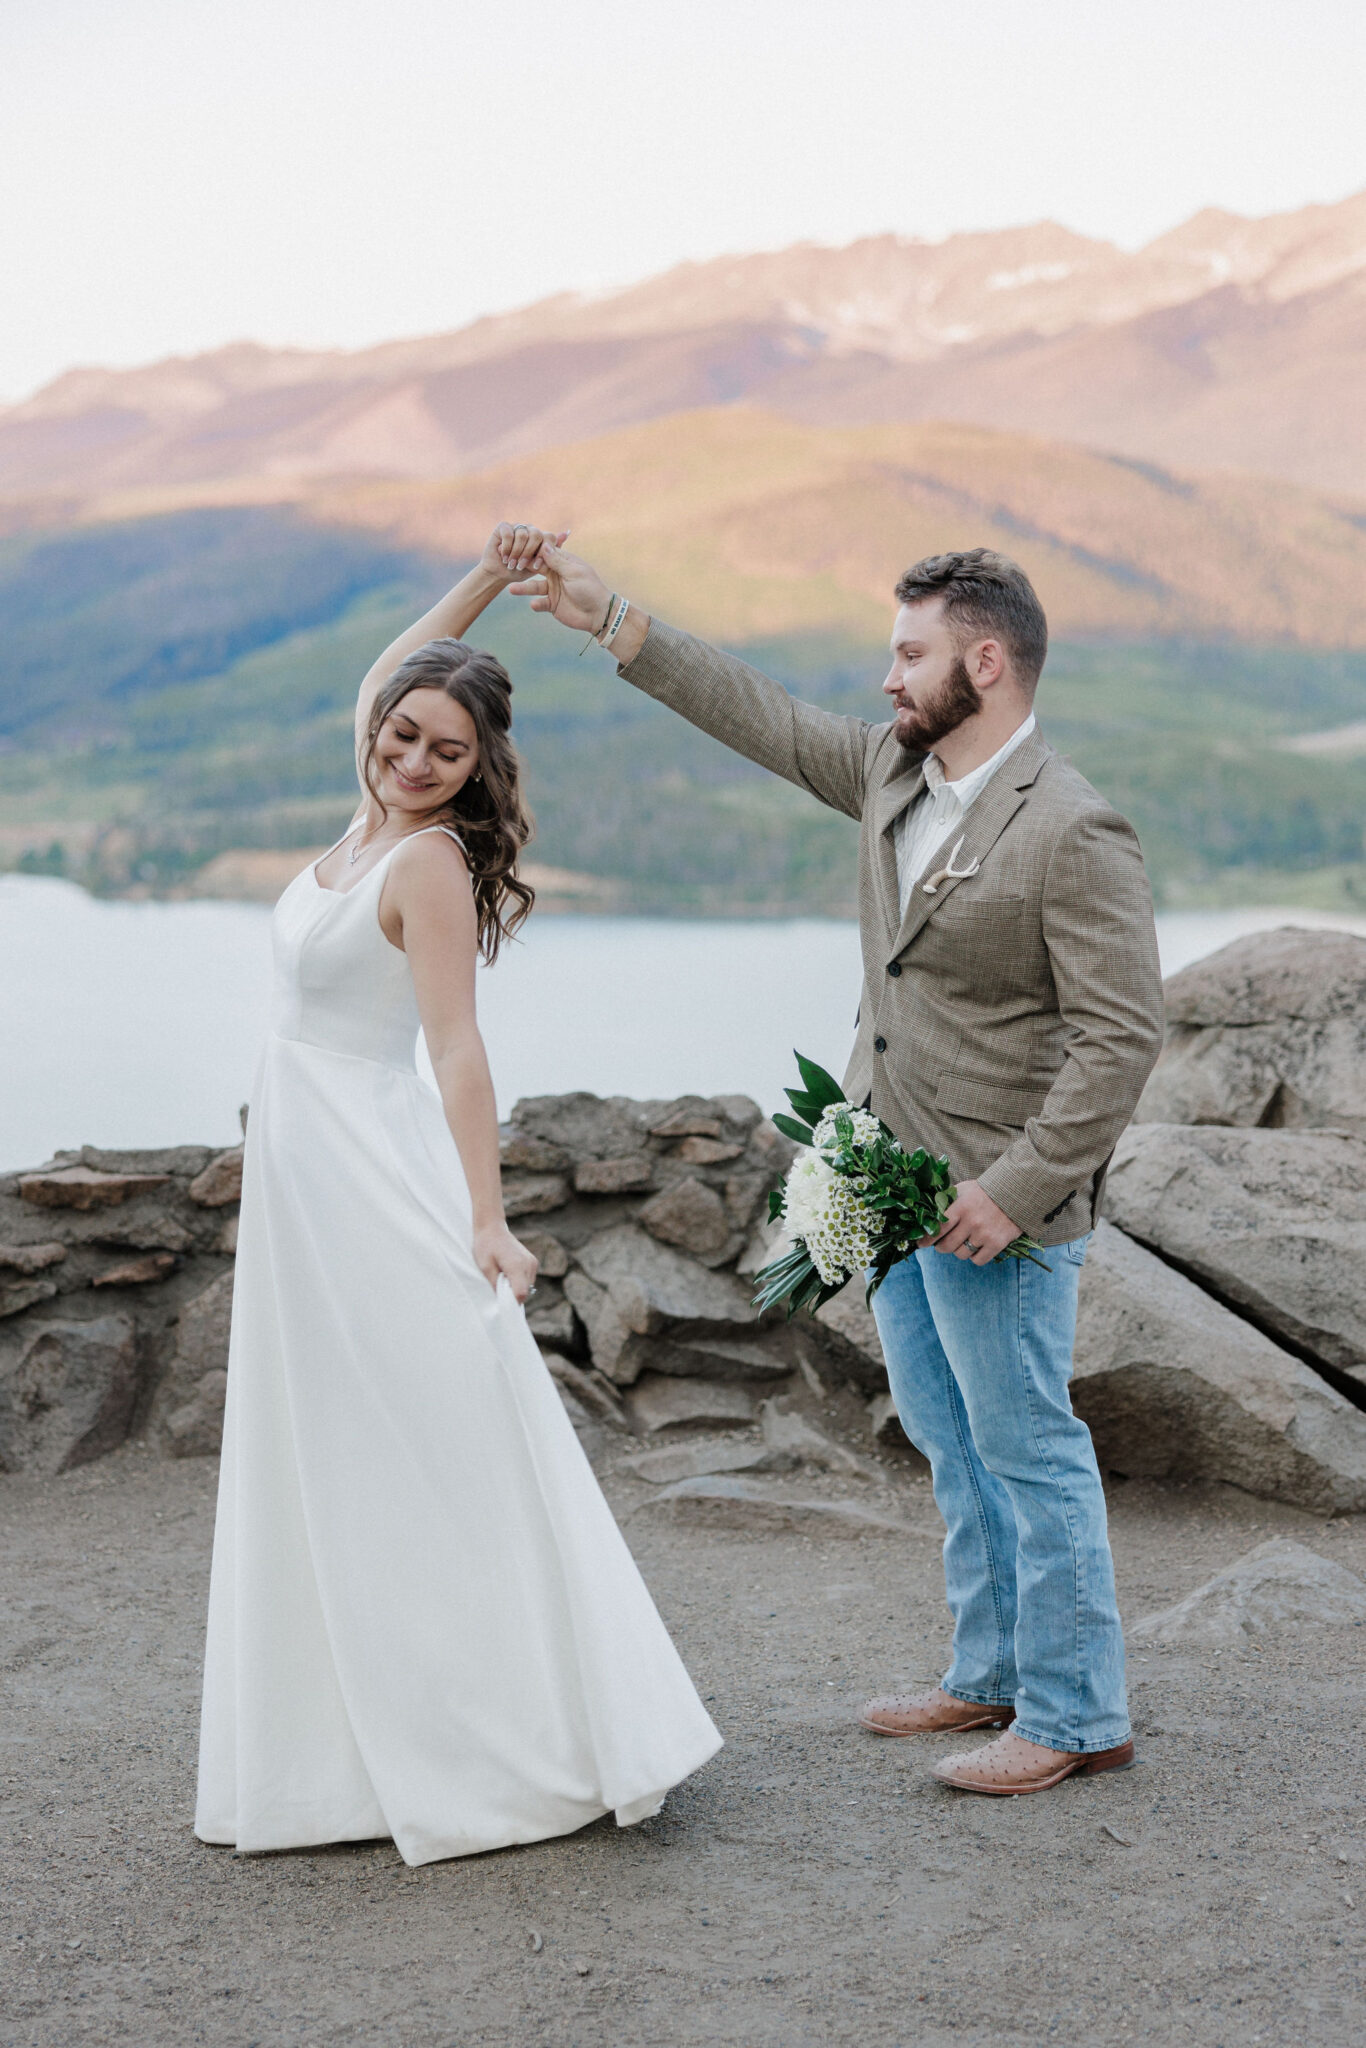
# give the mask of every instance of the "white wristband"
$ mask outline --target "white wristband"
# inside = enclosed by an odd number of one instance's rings
[[[623,596],[612,620],[599,643],[605,649],[610,648],[626,617],[630,607],[630,600]]]

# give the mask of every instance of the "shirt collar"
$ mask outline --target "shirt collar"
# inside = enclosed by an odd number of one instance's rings
[[[937,756],[931,752],[925,757],[924,770],[926,787],[933,797],[943,788],[955,797],[963,810],[968,808],[995,773],[1036,728],[1036,715],[1032,712],[991,758],[956,780],[948,781]]]

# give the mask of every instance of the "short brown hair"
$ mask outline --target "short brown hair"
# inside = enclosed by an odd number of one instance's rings
[[[993,635],[1002,641],[1021,686],[1032,692],[1044,665],[1048,641],[1046,615],[1024,569],[1008,558],[984,547],[925,558],[906,571],[894,590],[899,603],[908,604],[936,597],[943,598],[945,620],[959,632],[964,644],[971,637]]]

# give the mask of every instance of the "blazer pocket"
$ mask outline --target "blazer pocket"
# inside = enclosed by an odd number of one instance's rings
[[[1011,1088],[976,1081],[968,1077],[950,1076],[940,1082],[936,1095],[937,1106],[950,1114],[972,1120],[1021,1128],[1042,1106],[1048,1091],[1035,1088]]]
[[[952,921],[1017,918],[1022,914],[1025,898],[1023,892],[1010,895],[996,895],[988,896],[969,893],[960,885],[944,903],[945,912],[950,913]]]

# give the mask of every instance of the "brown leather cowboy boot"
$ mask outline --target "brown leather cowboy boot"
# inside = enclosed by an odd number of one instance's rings
[[[879,1735],[897,1736],[959,1732],[987,1726],[1005,1728],[1014,1720],[1014,1706],[1008,1703],[992,1705],[966,1701],[947,1694],[937,1687],[922,1694],[880,1697],[866,1702],[860,1713],[860,1724]]]
[[[934,1767],[934,1776],[956,1789],[1001,1796],[1025,1794],[1055,1786],[1068,1776],[1132,1768],[1136,1756],[1132,1740],[1100,1752],[1070,1753],[1039,1746],[1011,1730],[974,1750],[948,1755]]]

